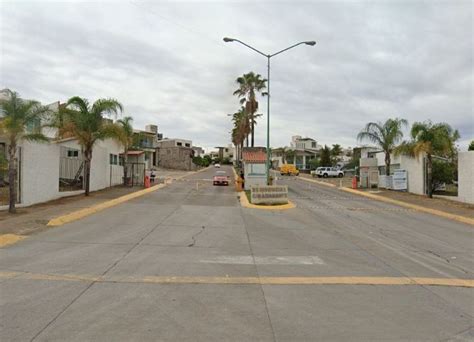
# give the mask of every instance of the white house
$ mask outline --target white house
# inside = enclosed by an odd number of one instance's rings
[[[75,138],[45,143],[21,142],[18,152],[18,198],[19,206],[27,206],[68,196],[82,193],[83,169],[80,148]],[[118,165],[118,156],[122,148],[114,141],[109,139],[100,142],[94,147],[91,168],[90,191],[95,191],[122,183],[123,166]],[[73,180],[76,174],[79,174],[77,183],[82,184],[71,191],[63,184],[69,180]],[[0,209],[6,209],[6,202]]]
[[[418,158],[414,158],[406,155],[397,155],[392,154],[390,168],[391,175],[395,170],[402,169],[407,171],[407,191],[412,193],[424,195],[427,191],[426,176],[425,178],[426,170],[426,163],[424,155]],[[372,171],[375,167],[378,171],[378,175],[385,175],[385,153],[382,151],[370,150],[370,148],[364,148],[362,152],[365,157],[362,157],[360,161],[361,175],[361,181],[362,186],[367,186],[374,182],[370,180],[370,173],[367,180],[363,179],[365,176],[365,172],[363,176],[363,168],[367,168]],[[380,185],[378,178],[375,182]]]

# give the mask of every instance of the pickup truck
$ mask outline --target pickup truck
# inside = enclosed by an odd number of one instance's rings
[[[311,172],[311,173],[313,177],[317,176],[318,178],[325,177],[323,178],[332,177],[337,177],[341,178],[344,176],[344,172],[335,168],[336,167],[318,167],[316,170]]]
[[[213,185],[224,185],[228,186],[229,184],[230,178],[231,177],[227,176],[226,171],[217,171],[213,178]]]

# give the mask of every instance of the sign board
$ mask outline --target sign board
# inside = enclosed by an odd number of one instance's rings
[[[288,186],[251,186],[251,200],[252,204],[284,204],[288,203]]]
[[[407,171],[403,169],[398,169],[394,171],[392,178],[392,184],[393,190],[407,190],[408,187],[407,182]]]

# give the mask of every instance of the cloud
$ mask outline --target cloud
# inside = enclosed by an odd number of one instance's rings
[[[221,42],[224,36],[239,38],[269,54],[300,41],[317,40],[316,47],[300,46],[271,59],[271,141],[273,146],[288,145],[292,134],[311,136],[323,144],[356,145],[357,132],[369,121],[383,121],[390,117],[404,117],[411,122],[429,120],[447,122],[460,131],[462,148],[474,137],[472,55],[472,3],[468,1],[446,2],[270,2],[260,3],[234,2],[145,2],[136,0],[119,3],[6,2],[1,5],[1,45],[0,86],[15,89],[25,96],[47,103],[79,95],[94,100],[101,97],[115,97],[123,103],[127,113],[134,116],[137,129],[154,122],[166,136],[190,138],[197,144],[210,147],[229,143],[231,124],[227,115],[240,107],[232,92],[236,89],[235,78],[251,70],[266,76],[266,58],[238,44]],[[257,122],[256,143],[264,146],[266,139],[266,115]],[[261,98],[260,111],[266,114],[266,100]]]

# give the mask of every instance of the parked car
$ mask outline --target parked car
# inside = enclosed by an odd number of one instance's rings
[[[344,172],[334,167],[318,167],[316,170],[311,172],[311,173],[313,177],[317,176],[318,178],[325,177],[323,178],[332,177],[337,177],[341,178],[344,176]]]
[[[230,178],[231,177],[227,176],[226,171],[217,171],[213,178],[213,185],[224,185],[228,186],[229,184]]]
[[[215,163],[214,166],[215,168],[219,168],[222,166],[218,163]]]
[[[283,175],[299,175],[299,171],[294,164],[283,164],[280,168],[280,174]]]

